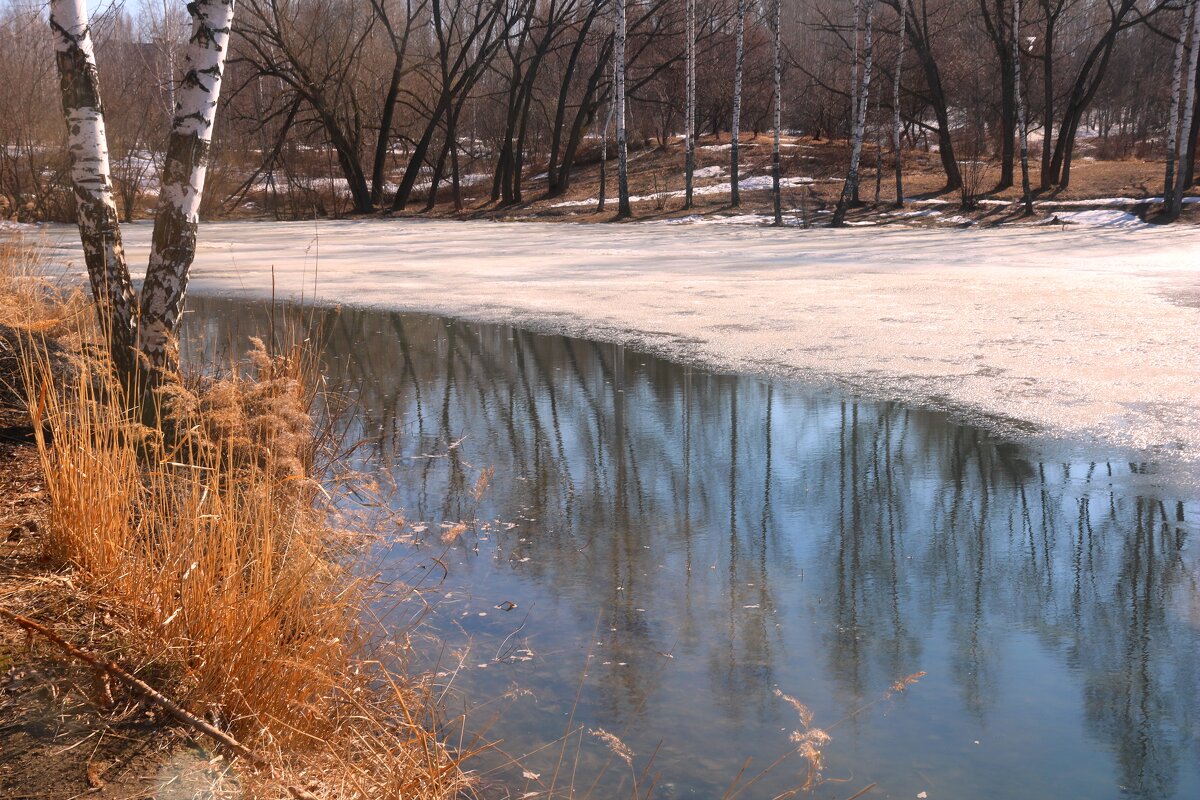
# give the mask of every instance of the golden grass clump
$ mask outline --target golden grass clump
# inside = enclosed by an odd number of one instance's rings
[[[98,593],[122,612],[140,652],[163,654],[158,658],[182,668],[180,687],[195,707],[220,709],[227,725],[245,739],[313,728],[321,714],[320,703],[338,682],[355,642],[355,615],[363,600],[361,587],[343,562],[350,549],[325,523],[324,513],[313,501],[319,489],[291,464],[279,465],[271,458],[273,439],[262,442],[262,462],[236,461],[232,452],[246,445],[235,438],[192,447],[186,439],[169,451],[154,446],[154,437],[107,398],[121,396],[105,365],[82,361],[81,377],[66,388],[43,389],[28,401],[52,504],[44,546],[50,558],[74,565]],[[55,377],[45,361],[33,364],[28,386],[54,387]],[[278,406],[301,403],[296,391],[274,397]],[[242,390],[222,387],[213,391],[224,395]]]
[[[432,690],[421,681],[397,676],[405,655],[402,647],[384,656],[367,648],[385,639],[362,627],[375,590],[358,568],[370,536],[338,528],[329,495],[312,474],[319,441],[310,413],[315,395],[315,360],[300,347],[274,357],[256,340],[247,363],[225,379],[196,379],[162,390],[163,409],[175,425],[168,438],[146,427],[118,401],[123,392],[106,360],[81,353],[96,351],[85,344],[71,349],[74,369],[66,373],[54,364],[47,346],[23,347],[17,358],[52,509],[41,543],[50,561],[73,568],[77,585],[112,618],[123,635],[121,659],[160,678],[158,687],[193,713],[207,718],[327,796],[440,798],[459,796],[467,784],[457,758],[438,740]],[[0,295],[8,308],[7,285],[23,276],[9,271],[0,278]],[[61,301],[57,318],[48,304],[43,320],[61,319],[71,305]]]

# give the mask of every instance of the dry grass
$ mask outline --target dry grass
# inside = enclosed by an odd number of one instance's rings
[[[32,333],[41,333],[56,339],[69,336],[78,338],[90,323],[90,307],[83,293],[46,278],[44,243],[20,238],[8,239],[0,238],[0,323]]]
[[[25,248],[0,250],[0,322],[26,331],[18,361],[51,507],[41,546],[50,562],[68,567],[90,604],[103,610],[121,633],[121,661],[139,672],[162,676],[158,688],[271,759],[293,780],[300,776],[325,796],[432,798],[459,796],[467,785],[457,759],[432,732],[438,727],[431,686],[398,674],[406,652],[371,650],[369,643],[382,640],[363,624],[377,591],[359,568],[370,536],[338,526],[329,494],[313,476],[320,436],[311,419],[316,381],[312,355],[299,346],[272,357],[260,343],[229,377],[182,382],[164,392],[163,402],[178,424],[171,444],[124,413],[110,365],[85,344],[93,313],[77,293],[62,293],[35,278],[36,254]],[[43,347],[28,342],[66,335],[76,369],[63,374]]]

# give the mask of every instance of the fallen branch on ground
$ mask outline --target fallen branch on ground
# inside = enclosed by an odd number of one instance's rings
[[[200,718],[190,713],[146,683],[115,664],[72,644],[44,625],[0,607],[0,615],[9,619],[29,632],[39,634],[57,645],[75,658],[121,682],[134,694],[155,704],[167,711],[174,719],[214,739],[259,768],[270,770],[271,765],[269,761],[248,748],[233,737]],[[297,800],[319,800],[314,794],[302,788],[285,784],[286,791]]]

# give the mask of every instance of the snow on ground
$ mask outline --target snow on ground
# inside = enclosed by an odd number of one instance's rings
[[[872,395],[973,411],[978,415],[1031,423],[1044,432],[1157,451],[1160,459],[1200,465],[1200,277],[1200,228],[1100,227],[781,229],[741,226],[562,224],[372,220],[292,223],[235,222],[203,224],[192,286],[198,292],[265,298],[271,293],[273,267],[279,293],[333,302],[365,304],[494,321],[630,344],[672,358],[724,370],[833,381]],[[149,250],[150,224],[124,227],[131,264],[144,265]],[[82,262],[74,229],[58,226],[61,258]]]
[[[744,191],[764,190],[772,188],[772,178],[768,175],[759,175],[739,180],[739,190]],[[693,196],[728,194],[731,189],[731,181],[697,187],[693,189]],[[663,199],[676,199],[685,197],[686,190],[666,191],[656,194],[630,196],[630,202],[636,202]],[[790,177],[781,179],[780,184],[783,189],[812,184],[815,180],[810,177]],[[553,204],[552,208],[594,206],[598,204],[598,197],[584,200],[565,201]]]
[[[1059,212],[1054,215],[1058,220],[1068,223],[1104,227],[1137,228],[1148,225],[1140,217],[1129,212],[1117,210],[1096,209],[1084,211],[1065,211]]]

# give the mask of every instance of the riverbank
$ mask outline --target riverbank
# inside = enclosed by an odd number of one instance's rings
[[[335,449],[312,411],[317,394],[312,354],[299,344],[271,352],[254,346],[232,375],[184,374],[160,395],[177,437],[143,426],[118,399],[123,395],[96,337],[93,309],[81,292],[45,283],[39,253],[29,247],[0,247],[0,681],[1,798],[127,797],[178,791],[211,797],[458,797],[471,786],[454,753],[435,732],[443,722],[426,677],[406,673],[407,646],[372,626],[371,603],[402,599],[405,586],[381,586],[363,570],[375,531],[355,526],[334,507],[339,485]]]
[[[958,412],[972,421],[1006,430],[1095,443],[1167,464],[1200,465],[1200,374],[1193,359],[1200,346],[1200,279],[1194,265],[1200,232],[1192,228],[1027,226],[997,229],[889,230],[797,230],[660,224],[544,226],[518,223],[375,221],[307,223],[214,223],[205,225],[192,280],[192,291],[253,298],[283,297],[428,312],[634,345],[667,358],[721,370],[837,384],[860,394]],[[66,227],[48,231],[58,243],[51,257],[78,270],[78,250]],[[150,226],[126,226],[126,243],[134,263],[145,263]]]

